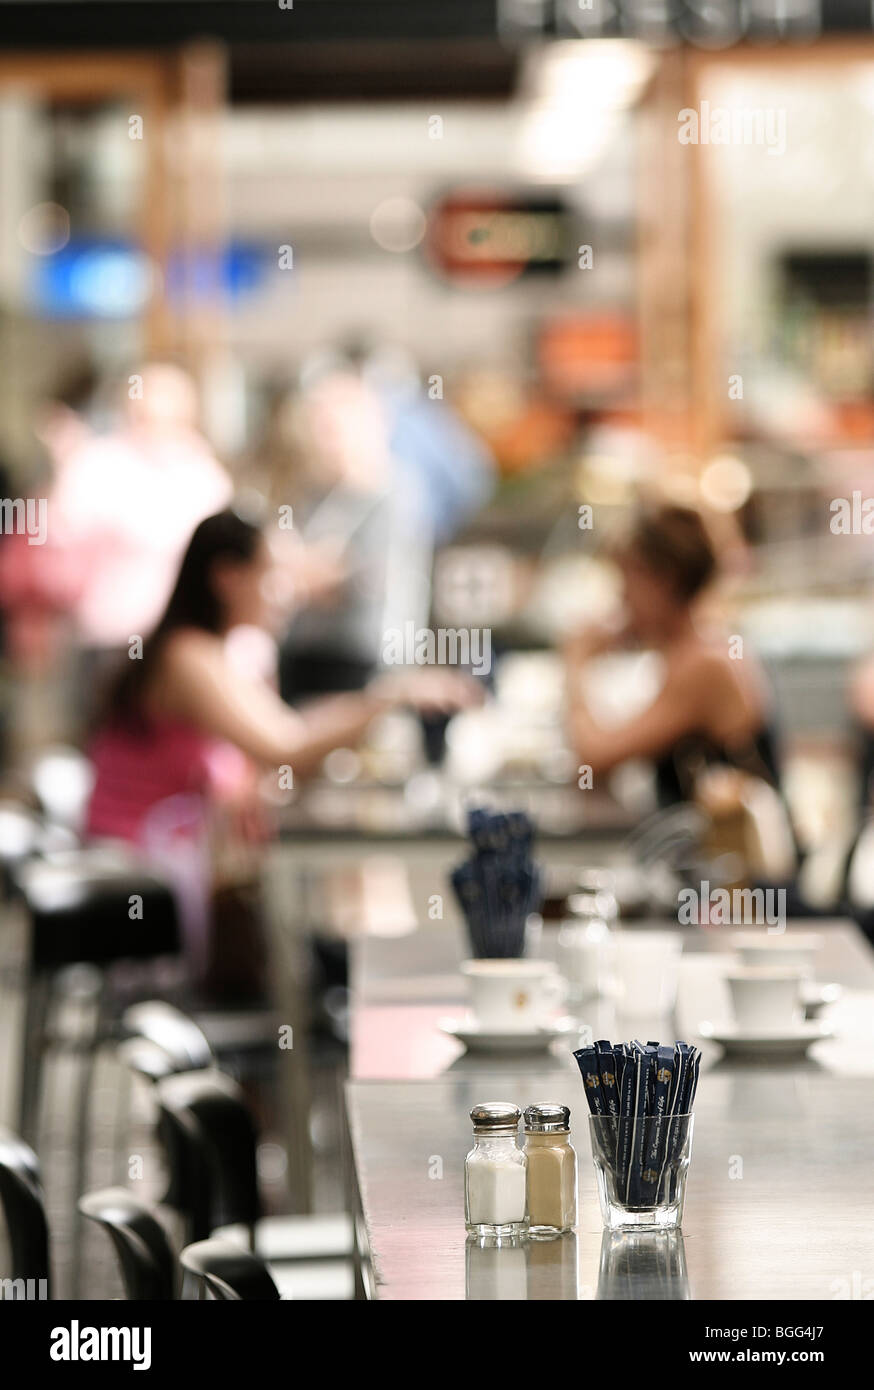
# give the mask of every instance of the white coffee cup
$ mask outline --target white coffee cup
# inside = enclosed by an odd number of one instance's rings
[[[736,1022],[740,1028],[757,1028],[771,1032],[800,1023],[803,1014],[801,996],[802,974],[797,968],[751,967],[735,971],[726,977],[731,993]]]
[[[562,984],[554,963],[547,961],[509,958],[469,960],[462,963],[461,972],[467,981],[471,1008],[479,1027],[514,1031],[532,1031],[543,1025],[561,997]]]

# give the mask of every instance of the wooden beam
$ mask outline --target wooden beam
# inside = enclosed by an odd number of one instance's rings
[[[107,98],[127,93],[145,96],[160,93],[164,87],[167,59],[161,55],[120,52],[98,52],[45,54],[3,52],[0,56],[0,85],[34,89],[54,101],[91,105]]]

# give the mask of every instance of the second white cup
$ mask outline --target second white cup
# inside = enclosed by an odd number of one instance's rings
[[[743,1028],[756,1028],[773,1031],[800,1023],[803,1015],[801,999],[801,972],[795,969],[761,968],[752,967],[736,971],[727,977],[737,1024]]]

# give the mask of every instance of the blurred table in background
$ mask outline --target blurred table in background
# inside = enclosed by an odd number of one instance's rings
[[[439,922],[403,938],[363,937],[352,949],[350,982],[352,990],[350,1074],[355,1079],[410,1080],[494,1070],[494,1055],[466,1052],[460,1043],[440,1030],[440,1020],[465,1013],[466,999],[458,965],[468,952],[461,927]],[[733,952],[731,928],[674,927],[683,939],[675,1022],[656,1017],[625,1020],[613,1001],[602,998],[588,1000],[570,1010],[594,1037],[624,1037],[626,1025],[633,1026],[636,1036],[657,1037],[668,1025],[676,1028],[677,1036],[701,1044],[705,1066],[749,1068],[749,1062],[720,1061],[721,1049],[696,1037],[701,1021],[727,1018],[732,1013],[722,976],[737,959]],[[816,978],[822,983],[838,983],[845,992],[826,1015],[836,1037],[814,1044],[809,1060],[796,1065],[874,1075],[874,953],[857,927],[847,920],[817,922],[814,928],[824,943],[816,958]],[[570,1039],[553,1043],[550,1051],[512,1060],[517,1070],[575,1070],[571,1052],[578,1043]],[[556,959],[557,930],[544,926],[537,954]],[[787,926],[787,932],[809,934],[814,924],[807,921]],[[624,933],[648,930],[644,922],[621,928]],[[665,931],[665,922],[650,923],[648,928]]]

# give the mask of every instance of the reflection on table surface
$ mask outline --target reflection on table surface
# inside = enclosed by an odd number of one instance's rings
[[[579,1245],[575,1231],[552,1239],[494,1241],[468,1236],[465,1249],[465,1297],[469,1300],[575,1300],[595,1298],[599,1300],[684,1300],[690,1297],[682,1232],[642,1233],[605,1232],[601,1244],[596,1291],[590,1285],[580,1286]]]

